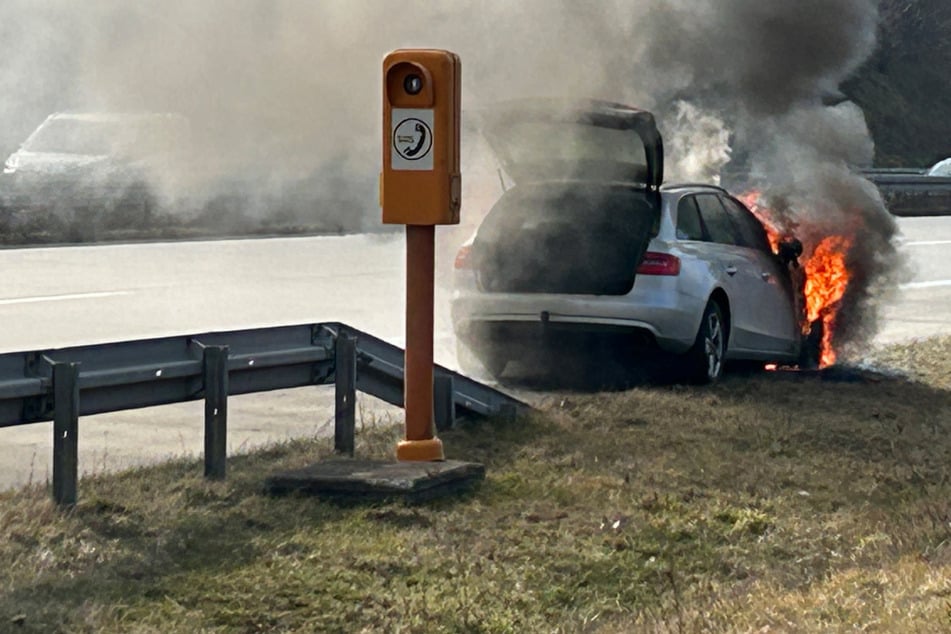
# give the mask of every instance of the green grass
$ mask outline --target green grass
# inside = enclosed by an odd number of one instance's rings
[[[205,482],[196,462],[181,462],[82,480],[79,504],[70,512],[57,511],[40,486],[0,496],[0,632],[735,632],[820,631],[938,632],[951,630],[951,395],[947,383],[951,360],[951,337],[883,351],[892,366],[918,372],[913,378],[846,383],[773,375],[730,378],[714,388],[646,387],[610,394],[556,396],[541,410],[517,421],[470,422],[442,435],[449,457],[485,462],[487,481],[466,496],[421,504],[343,505],[306,497],[269,498],[261,493],[264,479],[273,470],[306,464],[328,454],[329,440],[294,441],[260,453],[231,458],[227,482]],[[361,456],[390,454],[399,429],[360,430]]]

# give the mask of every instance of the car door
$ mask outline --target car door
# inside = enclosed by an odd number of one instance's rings
[[[702,245],[711,265],[711,272],[724,288],[730,300],[730,351],[755,350],[757,324],[753,297],[750,290],[754,280],[753,265],[738,246],[741,241],[735,226],[715,192],[693,195],[709,242]]]
[[[752,321],[751,345],[759,350],[791,354],[796,352],[799,344],[799,322],[795,308],[796,304],[791,279],[788,271],[772,251],[764,229],[759,221],[738,201],[728,196],[720,196],[721,201],[734,225],[739,239],[738,249],[742,252],[743,265],[751,275],[743,277],[749,280],[749,288],[744,290],[744,295],[752,299]]]

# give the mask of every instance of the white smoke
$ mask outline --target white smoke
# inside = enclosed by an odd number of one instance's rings
[[[704,111],[689,102],[679,100],[674,105],[672,115],[663,120],[662,133],[668,158],[665,162],[665,178],[669,181],[691,182],[720,184],[721,171],[731,158],[730,131],[723,120],[711,111]]]

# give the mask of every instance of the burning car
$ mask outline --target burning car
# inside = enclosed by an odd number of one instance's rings
[[[506,190],[456,257],[452,309],[460,363],[470,373],[480,365],[497,378],[511,361],[534,357],[540,351],[554,352],[551,363],[572,346],[607,340],[609,351],[636,358],[647,345],[675,355],[688,377],[701,383],[718,380],[728,360],[747,360],[761,363],[798,364],[810,343],[803,333],[804,309],[800,279],[792,273],[802,246],[794,241],[777,242],[775,251],[764,227],[743,203],[718,186],[687,184],[663,184],[663,143],[651,113],[615,103],[588,101],[567,104],[549,100],[524,100],[501,105],[482,115],[482,132],[515,185]]]
[[[157,200],[149,184],[151,173],[174,160],[175,152],[187,135],[188,121],[180,115],[159,113],[56,113],[49,116],[6,161],[0,181],[0,205],[9,212],[20,215],[45,212],[64,217],[111,217],[113,221],[129,224],[147,221]]]

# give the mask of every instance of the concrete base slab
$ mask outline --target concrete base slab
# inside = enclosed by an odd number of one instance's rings
[[[342,458],[326,460],[298,470],[276,473],[265,480],[265,491],[271,495],[283,495],[294,493],[331,497],[343,501],[377,500],[393,498],[420,501],[464,491],[485,479],[485,467],[481,464],[450,460],[439,462],[388,462]]]

